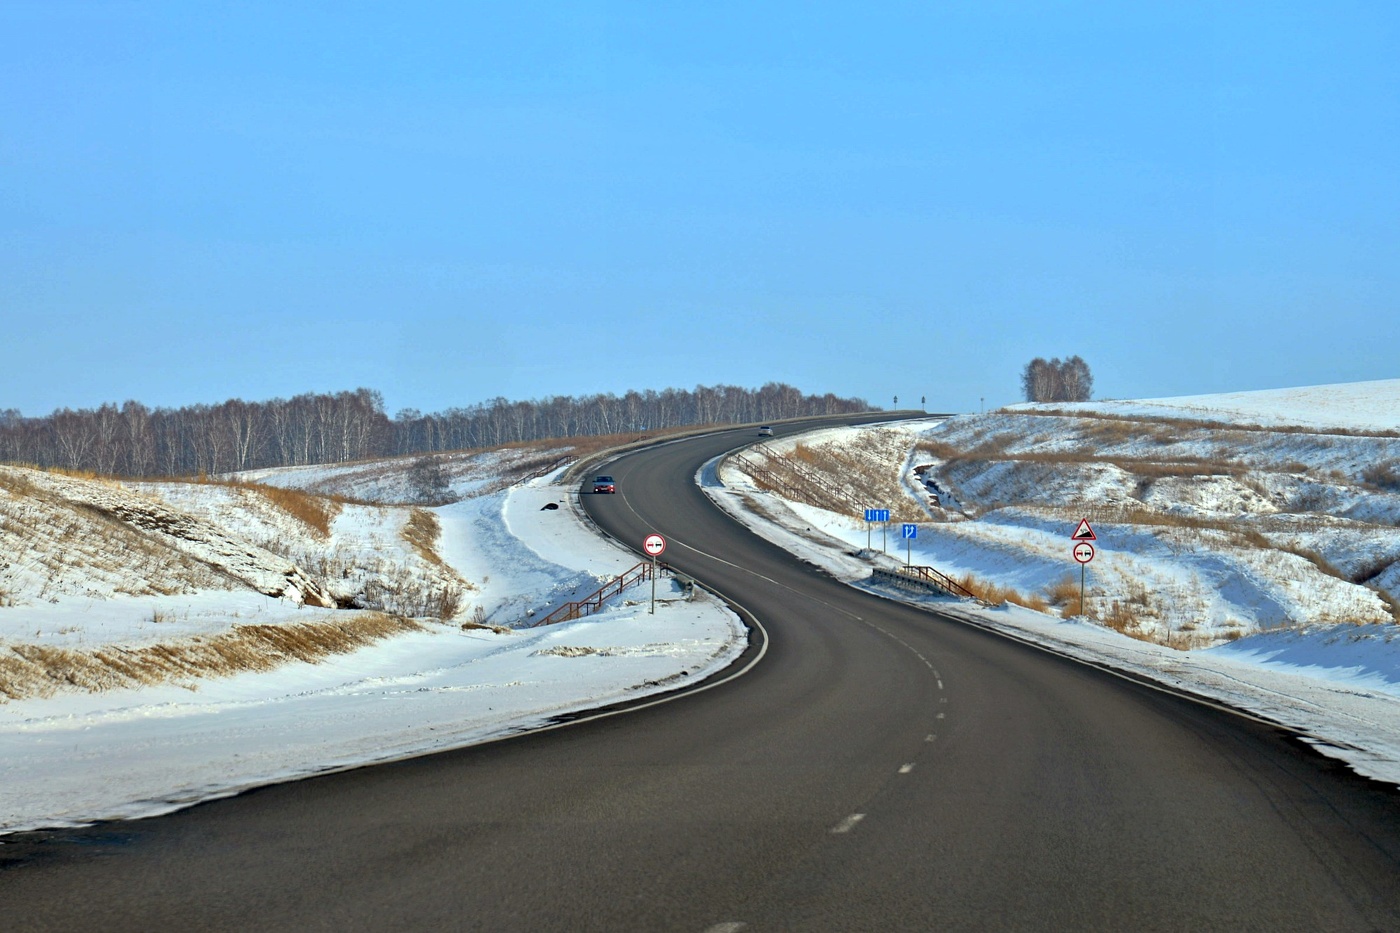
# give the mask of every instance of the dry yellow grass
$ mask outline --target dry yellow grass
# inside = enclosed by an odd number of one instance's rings
[[[865,432],[854,447],[838,443],[813,445],[798,443],[785,457],[767,463],[789,484],[787,488],[771,490],[794,497],[805,504],[860,518],[860,506],[891,508],[891,521],[914,522],[929,521],[929,516],[911,497],[901,484],[901,473],[907,451],[901,447],[895,457],[894,449],[878,431]],[[754,478],[761,488],[772,488],[761,478]],[[796,464],[806,475],[792,471],[791,464]],[[810,482],[808,475],[818,477],[819,483]]]
[[[997,584],[981,579],[970,573],[966,573],[955,579],[961,587],[989,605],[997,605],[1008,602],[1039,612],[1046,612],[1050,607],[1050,603],[1038,594],[1025,594],[1011,587]]]
[[[340,619],[282,625],[238,625],[220,634],[133,648],[114,647],[86,650],[28,644],[12,645],[0,650],[0,695],[9,700],[48,696],[63,690],[99,691],[172,682],[189,685],[195,678],[227,676],[243,672],[268,670],[292,661],[316,662],[330,655],[347,653],[390,636],[423,629],[418,622],[382,613],[362,612]]]
[[[322,537],[329,536],[331,524],[341,509],[341,504],[333,499],[314,495],[299,490],[256,484],[250,485],[274,505],[301,522]]]
[[[436,515],[424,508],[413,508],[401,534],[405,540],[423,560],[437,567],[446,567],[435,548],[441,533],[441,527]]]
[[[282,511],[306,526],[323,539],[329,536],[331,524],[340,512],[346,500],[342,497],[317,495],[298,490],[239,480],[220,480],[219,484],[254,492]],[[205,479],[201,478],[199,482],[204,483]]]
[[[1051,605],[1060,609],[1063,616],[1067,618],[1081,615],[1083,611],[1081,599],[1081,581],[1072,575],[1068,575],[1048,588],[1046,595]]]

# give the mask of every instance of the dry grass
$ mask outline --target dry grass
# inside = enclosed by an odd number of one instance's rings
[[[344,497],[315,495],[296,489],[279,487],[249,481],[224,479],[217,481],[217,485],[247,490],[261,496],[274,506],[304,525],[321,538],[329,537],[331,525],[347,501]],[[196,481],[202,484],[209,481],[204,477]]]
[[[0,487],[16,498],[29,498],[41,495],[40,490],[26,477],[20,471],[12,469],[0,469]]]
[[[1050,608],[1050,604],[1045,598],[1035,594],[1025,594],[1011,587],[997,584],[981,579],[970,573],[966,573],[956,579],[957,584],[977,598],[993,606],[1009,602],[1039,612],[1045,612]]]
[[[425,562],[441,568],[446,566],[435,549],[441,533],[441,526],[435,514],[423,508],[413,508],[402,532],[402,537]]]
[[[311,529],[320,537],[329,537],[332,522],[341,510],[343,504],[335,499],[309,494],[299,490],[249,483],[247,488],[253,488],[274,505]]]
[[[1143,414],[1125,415],[1089,410],[1045,409],[1030,411],[1010,411],[1002,408],[998,413],[1026,417],[1049,417],[1114,422],[1126,422],[1137,425],[1161,426],[1182,433],[1195,430],[1221,431],[1228,430],[1242,435],[1263,433],[1316,435],[1322,437],[1385,438],[1400,438],[1400,431],[1335,428],[1321,428],[1293,425],[1264,425],[1240,423],[1233,421],[1215,421],[1167,416],[1156,416]]]
[[[891,522],[928,522],[929,516],[900,483],[907,448],[900,447],[897,452],[880,431],[870,431],[863,434],[856,445],[850,446],[839,443],[813,445],[798,443],[787,455],[767,462],[791,488],[775,489],[760,477],[754,479],[759,486],[794,498],[806,504],[859,518],[864,507],[888,507],[891,511]],[[815,476],[818,482],[813,483],[808,476]]]
[[[1072,575],[1068,575],[1049,587],[1046,592],[1046,596],[1051,606],[1061,609],[1061,614],[1067,618],[1081,615],[1083,611],[1083,605],[1081,599],[1081,582]]]
[[[1362,472],[1362,479],[1373,486],[1386,491],[1395,492],[1400,492],[1400,460],[1390,459],[1370,465]]]
[[[342,619],[282,625],[238,625],[221,634],[133,648],[113,647],[85,650],[29,644],[11,645],[0,651],[0,695],[9,700],[48,696],[65,689],[92,692],[165,683],[180,683],[190,687],[197,678],[225,676],[251,671],[266,671],[292,661],[313,663],[331,655],[351,652],[387,637],[423,629],[418,622],[382,613],[364,612]]]

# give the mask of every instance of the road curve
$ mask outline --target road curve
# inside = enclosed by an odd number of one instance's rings
[[[668,536],[667,560],[725,595],[764,625],[767,654],[746,676],[670,703],[516,739],[270,787],[165,817],[38,836],[0,848],[0,905],[14,929],[913,930],[1400,930],[1400,793],[1352,775],[1279,730],[1143,687],[954,621],[849,589],[752,535],[714,509],[692,482],[700,463],[749,439],[745,432],[722,432],[632,453],[608,465],[620,494],[583,497],[599,526],[634,546],[651,530]]]

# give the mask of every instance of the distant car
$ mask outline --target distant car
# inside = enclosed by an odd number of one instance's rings
[[[598,494],[615,494],[616,490],[616,486],[613,477],[605,475],[600,475],[595,477],[592,488],[593,493]]]
[[[772,426],[761,426],[758,430],[759,436],[773,436],[774,432]]]

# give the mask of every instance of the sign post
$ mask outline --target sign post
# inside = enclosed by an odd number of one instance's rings
[[[890,518],[890,509],[875,509],[867,508],[865,511],[865,520],[867,523],[867,552],[871,549],[872,544],[871,539],[871,530],[870,523],[874,522],[882,524],[882,534],[884,523],[888,522]]]
[[[1071,537],[1075,543],[1072,549],[1072,556],[1081,566],[1081,590],[1080,615],[1088,617],[1085,605],[1085,575],[1087,564],[1092,561],[1095,555],[1095,547],[1089,542],[1096,540],[1096,535],[1087,520],[1082,518]]]
[[[917,524],[902,524],[902,536],[906,541],[907,550],[906,561],[906,566],[912,566],[912,542],[917,536]]]
[[[643,549],[652,558],[651,577],[651,593],[650,614],[654,614],[655,610],[657,566],[657,558],[666,550],[666,541],[661,535],[653,533],[644,538]]]

